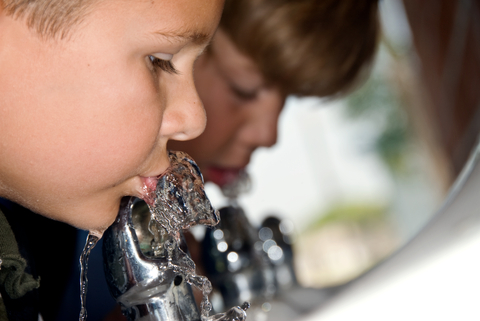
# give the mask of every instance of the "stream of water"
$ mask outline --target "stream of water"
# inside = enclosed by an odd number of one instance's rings
[[[193,160],[186,154],[182,152],[170,152],[171,167],[159,177],[154,191],[148,191],[146,201],[152,213],[152,220],[162,226],[172,238],[164,243],[167,251],[168,265],[176,273],[183,275],[187,283],[196,287],[202,292],[203,296],[200,307],[202,321],[224,321],[245,320],[249,304],[245,303],[240,307],[234,307],[226,312],[210,316],[212,306],[208,297],[212,290],[212,285],[206,277],[197,275],[195,271],[195,264],[186,253],[180,249],[180,234],[182,230],[198,224],[210,226],[215,226],[219,221],[218,213],[212,206],[205,193],[203,186],[203,180],[200,170]]]
[[[80,296],[81,306],[79,318],[79,321],[85,321],[87,317],[86,303],[86,299],[88,284],[87,272],[88,268],[88,259],[91,251],[95,246],[99,239],[96,235],[89,234],[87,238],[85,246],[82,252],[79,260],[80,262]]]

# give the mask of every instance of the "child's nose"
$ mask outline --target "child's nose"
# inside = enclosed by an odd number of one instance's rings
[[[177,76],[178,77],[185,77],[183,81],[179,81],[167,87],[166,100],[166,107],[163,118],[161,131],[161,135],[170,139],[183,141],[192,139],[198,136],[204,131],[206,124],[206,114],[202,103],[198,95],[193,81],[193,77]]]
[[[269,115],[259,120],[255,127],[253,136],[254,140],[253,142],[256,147],[271,147],[276,143],[277,139],[277,123],[278,117],[273,115]]]
[[[254,148],[259,147],[271,147],[277,142],[277,135],[278,119],[284,103],[283,97],[276,91],[272,91],[265,94],[258,102],[258,110],[262,112],[252,114],[251,117],[248,136],[250,143]]]

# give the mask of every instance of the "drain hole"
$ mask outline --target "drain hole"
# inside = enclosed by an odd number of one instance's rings
[[[174,280],[174,284],[175,286],[179,286],[182,282],[183,281],[183,277],[181,275],[177,275]]]

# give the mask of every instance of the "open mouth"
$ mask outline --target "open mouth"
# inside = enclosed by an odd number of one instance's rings
[[[230,184],[237,180],[241,173],[244,169],[242,168],[227,168],[213,167],[209,167],[208,170],[208,179],[220,187]]]

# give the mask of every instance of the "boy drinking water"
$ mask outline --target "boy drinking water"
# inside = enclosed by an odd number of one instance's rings
[[[223,0],[81,1],[5,1],[0,1],[0,196],[51,219],[63,222],[99,235],[111,224],[117,215],[120,199],[127,195],[143,197],[145,180],[160,175],[169,165],[166,146],[168,139],[185,140],[198,136],[205,127],[205,116],[202,104],[195,90],[192,71],[194,62],[204,49],[215,31],[221,12]],[[35,272],[40,262],[25,259],[33,250],[33,241],[25,231],[31,222],[26,220],[11,227],[10,221],[18,222],[20,214],[5,205],[0,213],[0,292],[6,308],[0,308],[0,320],[36,320],[48,306],[37,303],[50,285],[37,281],[43,277]],[[19,308],[18,300],[32,294],[31,298]],[[55,230],[44,230],[44,234],[55,234]]]

